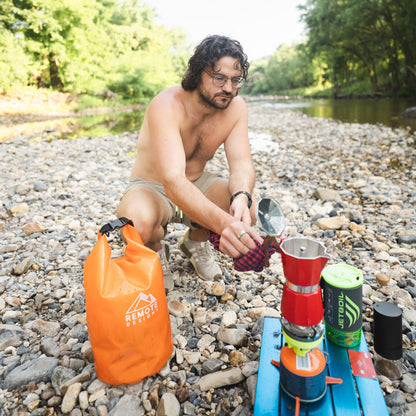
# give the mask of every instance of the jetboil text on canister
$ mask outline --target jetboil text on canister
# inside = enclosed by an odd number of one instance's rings
[[[351,347],[359,345],[361,340],[362,314],[362,293],[363,275],[361,271],[354,267],[344,264],[336,264],[328,266],[323,270],[321,283],[323,290],[324,313],[325,329],[327,339],[340,346]]]

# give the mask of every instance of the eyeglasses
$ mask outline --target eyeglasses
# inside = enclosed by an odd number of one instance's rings
[[[211,78],[215,86],[221,87],[224,86],[230,79],[233,88],[241,88],[244,84],[246,81],[243,77],[239,76],[229,78],[226,76],[222,74],[214,74],[214,75],[205,70],[204,70]]]

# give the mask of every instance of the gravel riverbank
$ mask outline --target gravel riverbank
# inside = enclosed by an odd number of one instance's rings
[[[21,136],[0,144],[0,229],[2,233],[0,250],[0,415],[181,415],[252,415],[263,315],[279,315],[283,278],[280,255],[272,255],[270,267],[259,273],[238,273],[233,270],[231,260],[216,253],[224,271],[224,279],[214,285],[197,279],[189,262],[179,252],[177,243],[186,230],[180,225],[170,225],[168,237],[176,286],[167,294],[175,352],[161,373],[133,385],[109,386],[96,378],[86,323],[83,281],[83,263],[94,244],[100,226],[112,219],[133,162],[137,134],[57,140],[47,131],[39,137]],[[326,119],[310,118],[295,112],[249,103],[249,128],[257,174],[256,196],[270,196],[279,200],[284,210],[287,224],[283,236],[308,236],[323,242],[332,258],[328,264],[346,263],[361,269],[364,275],[364,333],[373,353],[372,326],[373,303],[384,300],[394,303],[403,310],[403,369],[401,377],[395,380],[377,372],[392,415],[416,415],[416,265],[416,229],[415,210],[416,194],[415,135],[406,130],[394,130],[380,126],[342,123]],[[210,169],[221,174],[226,172],[225,155],[221,149],[209,164]],[[122,247],[115,236],[112,240],[113,255],[121,255]]]

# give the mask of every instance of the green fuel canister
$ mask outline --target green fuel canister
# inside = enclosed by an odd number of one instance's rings
[[[327,339],[338,345],[346,347],[351,347],[359,345],[361,340],[362,316],[362,295],[363,275],[361,271],[354,267],[344,264],[335,264],[324,268],[321,275],[322,279],[324,313],[325,329]]]

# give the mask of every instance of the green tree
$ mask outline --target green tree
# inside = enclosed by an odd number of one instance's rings
[[[390,89],[397,92],[404,86],[409,91],[416,91],[416,57],[414,47],[416,43],[416,31],[414,23],[416,16],[416,1],[408,0],[308,0],[302,7],[304,20],[308,30],[308,47],[313,54],[320,55],[325,60],[330,71],[331,80],[334,85],[349,83],[353,74],[355,82],[368,78],[371,82],[374,91]]]
[[[291,46],[285,45],[281,45],[273,55],[266,61],[255,62],[251,69],[251,80],[247,88],[247,92],[253,94],[265,93],[268,94],[278,94],[289,90],[312,85],[316,82],[319,76],[319,67],[316,61],[313,60],[304,44],[295,44]]]
[[[12,66],[7,76],[11,80],[29,85],[50,86],[57,89],[79,92],[98,91],[113,86],[119,88],[120,93],[135,97],[142,97],[152,95],[162,88],[179,80],[179,73],[183,72],[188,49],[183,33],[169,30],[155,23],[153,11],[139,0],[76,0],[1,0],[0,5],[0,48],[14,50],[20,64]],[[1,54],[0,59],[0,67],[9,65],[8,58]],[[0,76],[0,88],[4,90],[11,86]]]

